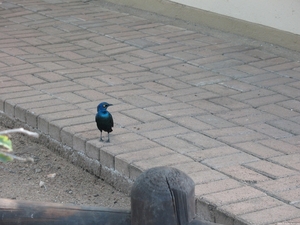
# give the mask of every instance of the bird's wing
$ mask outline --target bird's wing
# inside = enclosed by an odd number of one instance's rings
[[[113,118],[111,114],[109,114],[109,118],[111,127],[115,126],[114,125]]]

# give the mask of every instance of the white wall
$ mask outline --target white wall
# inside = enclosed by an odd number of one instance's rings
[[[239,19],[258,24],[259,24],[300,35],[300,0],[170,0],[170,1],[216,13]]]

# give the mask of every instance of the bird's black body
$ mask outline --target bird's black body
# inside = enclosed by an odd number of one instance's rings
[[[107,111],[107,108],[112,105],[106,102],[103,102],[99,104],[97,108],[97,113],[95,117],[95,119],[97,126],[100,131],[100,141],[103,141],[102,136],[102,131],[106,131],[108,134],[108,138],[107,142],[111,141],[110,140],[109,137],[109,133],[113,131],[112,128],[114,125],[113,118],[111,114]]]

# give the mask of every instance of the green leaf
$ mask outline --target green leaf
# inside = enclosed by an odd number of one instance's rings
[[[4,151],[9,152],[13,151],[12,147],[12,143],[10,139],[9,140],[8,136],[0,135],[0,148],[4,148]]]
[[[6,162],[14,160],[13,159],[13,157],[9,156],[4,153],[1,153],[0,151],[0,162]]]

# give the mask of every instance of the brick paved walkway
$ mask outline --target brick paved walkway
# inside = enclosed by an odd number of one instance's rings
[[[196,182],[197,212],[205,219],[226,224],[280,224],[284,221],[300,225],[300,63],[286,56],[250,44],[240,44],[228,38],[221,38],[102,8],[99,2],[72,0],[10,0],[0,4],[0,110],[74,149],[76,154],[84,158],[83,166],[102,177],[106,171],[134,180],[141,171],[156,166],[174,166],[189,174]],[[115,125],[110,144],[98,142],[99,134],[94,121],[97,104],[104,100],[115,105],[109,108],[114,117]]]

